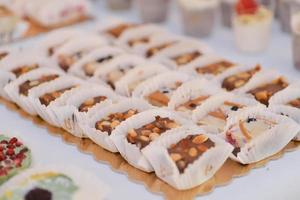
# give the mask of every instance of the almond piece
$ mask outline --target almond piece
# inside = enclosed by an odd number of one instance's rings
[[[196,144],[201,144],[208,140],[208,137],[202,134],[197,136],[191,141]]]
[[[149,142],[151,140],[146,136],[142,136],[144,135],[140,136],[140,139],[145,142]]]
[[[150,140],[153,141],[159,137],[160,135],[158,133],[152,132],[149,136]]]
[[[111,127],[114,128],[120,124],[121,123],[117,120],[116,120],[111,123]]]
[[[182,160],[182,156],[180,154],[176,153],[172,153],[170,156],[173,161],[176,162],[180,160],[181,158]]]
[[[132,130],[129,130],[128,134],[132,137],[136,137],[137,135],[136,131],[134,129],[130,129]]]
[[[193,147],[189,149],[189,156],[194,157],[196,157],[198,152],[197,153],[197,149]]]

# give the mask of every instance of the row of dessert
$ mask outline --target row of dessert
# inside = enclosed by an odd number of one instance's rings
[[[31,115],[38,115],[52,125],[64,128],[73,135],[80,137],[88,137],[103,148],[113,152],[119,152],[133,166],[148,172],[155,170],[157,176],[178,189],[186,189],[198,185],[213,176],[229,156],[236,161],[246,164],[259,161],[278,152],[294,138],[298,140],[299,125],[290,118],[275,113],[285,114],[297,120],[298,105],[297,83],[290,83],[277,73],[263,70],[259,67],[242,67],[220,59],[202,68],[199,59],[208,57],[210,62],[213,56],[199,50],[204,45],[198,45],[197,53],[192,53],[188,65],[198,60],[197,65],[190,70],[182,70],[183,66],[176,70],[178,63],[174,57],[186,58],[185,53],[174,54],[180,48],[169,50],[170,54],[158,52],[164,56],[161,61],[166,62],[167,67],[134,55],[124,53],[125,49],[133,51],[137,44],[131,46],[131,42],[121,42],[122,49],[103,44],[103,38],[93,34],[70,31],[76,35],[73,42],[63,38],[65,34],[59,33],[60,37],[52,36],[43,41],[44,52],[32,52],[12,52],[4,56],[0,64],[2,89],[1,95],[16,103]],[[106,79],[79,79],[62,71],[60,59],[52,59],[47,56],[64,55],[57,52],[77,51],[84,44],[88,43],[98,46],[94,51],[102,51],[101,57],[87,54],[77,61],[74,65],[84,59],[101,63],[112,63],[108,68],[122,75],[114,85],[116,93],[105,84]],[[132,31],[142,32],[139,27],[125,31],[115,43],[126,36],[132,41]],[[120,52],[106,57],[102,54],[109,52],[110,48]],[[126,62],[120,61],[113,65],[120,56],[132,58]],[[141,59],[142,63],[132,64],[133,57]],[[128,71],[121,68],[124,63],[130,66]],[[76,59],[85,53],[79,52],[75,54]],[[193,46],[188,45],[192,52],[196,50]],[[268,109],[260,103],[270,104]],[[194,72],[200,72],[198,78]],[[225,92],[223,88],[233,92]]]

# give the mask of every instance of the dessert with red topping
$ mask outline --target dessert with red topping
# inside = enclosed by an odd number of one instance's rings
[[[15,137],[11,138],[3,135],[0,135],[0,185],[7,181],[7,180],[21,171],[29,167],[31,163],[31,153],[29,149],[20,141]]]
[[[256,0],[239,0],[235,6],[236,14],[233,19],[233,24],[236,43],[237,47],[242,51],[249,52],[259,52],[264,50],[267,48],[270,38],[271,32],[271,28],[273,17],[273,13],[264,7],[259,4]]]

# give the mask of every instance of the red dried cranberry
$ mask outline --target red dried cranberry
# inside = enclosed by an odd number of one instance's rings
[[[15,154],[14,150],[12,149],[8,149],[6,152],[6,154],[10,156]]]
[[[8,144],[8,141],[6,140],[2,140],[0,143],[1,144]]]
[[[10,139],[9,144],[14,144],[19,140],[15,137],[14,137]]]

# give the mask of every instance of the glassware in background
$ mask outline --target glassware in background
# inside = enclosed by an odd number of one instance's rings
[[[294,65],[299,71],[300,69],[300,12],[297,12],[292,15],[291,25],[292,29],[292,47],[293,57]]]
[[[240,50],[244,52],[255,53],[264,51],[268,47],[271,36],[271,30],[273,18],[273,12],[264,7],[260,5],[255,3],[255,1],[251,1],[253,5],[254,6],[250,8],[241,6],[236,7],[240,9],[235,13],[233,19],[233,25],[235,41],[237,46]],[[244,5],[241,0],[241,5]]]
[[[186,34],[191,36],[198,37],[206,37],[212,34],[215,24],[217,16],[217,12],[219,7],[219,0],[179,0],[178,3],[180,10],[182,19],[182,23],[184,31]]]
[[[258,2],[262,4],[264,6],[270,10],[274,13],[275,13],[277,1],[279,0],[258,0]]]
[[[170,1],[171,0],[136,0],[137,7],[141,18],[143,22],[148,23],[157,23],[164,22],[167,18],[169,13]]]
[[[292,13],[300,10],[300,1],[298,0],[280,0],[279,3],[279,19],[282,31],[289,33],[291,33],[291,21]]]
[[[222,16],[221,18],[223,26],[230,28],[232,27],[232,20],[234,12],[236,2],[238,1],[236,0],[221,0],[220,5],[221,3],[221,10]]]
[[[106,0],[107,7],[113,10],[126,10],[131,8],[131,3],[132,3],[131,1],[133,0]]]

